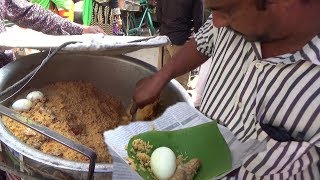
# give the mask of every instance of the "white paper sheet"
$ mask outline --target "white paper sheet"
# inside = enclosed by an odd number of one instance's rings
[[[113,179],[142,179],[136,172],[132,170],[126,162],[127,153],[125,149],[131,137],[135,135],[149,131],[154,129],[161,131],[168,131],[191,127],[212,121],[206,117],[193,107],[190,106],[186,103],[180,102],[170,107],[158,118],[153,121],[149,122],[135,122],[125,126],[121,126],[115,129],[104,132],[104,138],[107,145],[111,154],[116,160],[114,164],[113,171]],[[230,149],[232,157],[232,169],[231,171],[241,166],[243,160],[248,156],[265,150],[266,146],[265,142],[260,142],[256,140],[251,140],[244,143],[239,142],[233,134],[225,127],[218,125],[220,131],[228,145]],[[212,177],[214,178],[218,178],[228,173],[227,172],[218,177]]]

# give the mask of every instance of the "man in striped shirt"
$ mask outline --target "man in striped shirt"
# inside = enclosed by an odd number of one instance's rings
[[[256,139],[266,142],[267,146],[266,150],[257,154],[247,157],[236,172],[230,174],[225,178],[250,179],[320,179],[319,169],[320,165],[320,66],[320,23],[319,19],[320,5],[320,0],[205,0],[206,6],[212,10],[212,15],[190,42],[186,44],[180,52],[174,56],[172,61],[155,74],[140,81],[137,85],[134,97],[135,104],[131,112],[152,102],[159,96],[162,89],[170,80],[200,65],[209,57],[213,58],[210,72],[200,110],[207,116],[230,129],[240,141],[245,142],[251,139]]]

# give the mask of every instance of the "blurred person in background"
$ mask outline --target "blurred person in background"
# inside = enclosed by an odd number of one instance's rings
[[[202,0],[157,0],[156,10],[156,14],[157,20],[160,26],[160,35],[167,35],[172,43],[161,48],[160,47],[158,63],[158,68],[160,68],[169,61],[172,56],[181,49],[182,45],[186,43],[194,33],[198,32],[199,29],[203,23],[204,15],[203,8],[203,4]],[[176,78],[186,89],[189,78],[189,72],[183,75]]]
[[[83,24],[86,25],[94,25],[98,26],[102,28],[106,34],[111,35],[113,35],[116,31],[121,29],[122,25],[121,13],[118,0],[84,0],[83,7]]]

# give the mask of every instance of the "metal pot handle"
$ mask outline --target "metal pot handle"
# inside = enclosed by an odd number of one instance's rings
[[[27,118],[9,108],[6,107],[0,104],[0,114],[2,114],[9,117],[22,124],[58,142],[82,154],[89,158],[90,160],[88,175],[88,180],[94,179],[93,178],[93,176],[95,167],[95,163],[97,156],[95,152],[92,149],[71,140],[58,133]]]

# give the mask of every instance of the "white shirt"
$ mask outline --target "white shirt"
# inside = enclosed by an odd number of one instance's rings
[[[267,141],[267,150],[249,157],[244,161],[236,178],[241,179],[252,179],[256,178],[271,179],[320,179],[319,171],[320,133],[320,35],[315,37],[299,51],[292,54],[287,54],[262,60],[260,43],[247,42],[245,38],[226,28],[214,28],[211,15],[208,20],[195,36],[198,51],[213,58],[200,110],[207,116],[230,129],[240,141],[244,142],[253,139],[263,140]],[[267,133],[264,124],[271,125],[280,129]],[[281,129],[282,135],[278,135]]]

